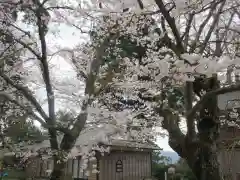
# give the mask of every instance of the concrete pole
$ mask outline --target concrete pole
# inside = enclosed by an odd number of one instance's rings
[[[167,172],[164,173],[165,180],[167,180]]]

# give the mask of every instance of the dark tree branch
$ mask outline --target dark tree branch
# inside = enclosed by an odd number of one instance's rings
[[[0,70],[0,76],[9,84],[13,87],[20,91],[29,102],[35,107],[37,111],[44,119],[45,120],[47,120],[49,118],[36,99],[31,93],[31,91],[26,87],[22,86],[19,84],[14,83],[11,79],[2,72]]]
[[[67,134],[65,134],[60,145],[60,148],[64,150],[70,150],[73,146],[76,140],[80,133],[83,129],[86,123],[88,114],[87,109],[94,99],[93,98],[95,95],[95,83],[99,70],[100,67],[103,62],[103,59],[106,53],[106,49],[108,46],[110,40],[115,40],[117,37],[117,35],[112,35],[114,36],[107,37],[100,46],[96,48],[95,56],[92,62],[91,63],[90,69],[87,76],[85,90],[85,94],[86,98],[83,102],[80,114],[77,117],[72,129],[71,130],[71,135]]]
[[[168,35],[165,24],[165,20],[164,17],[161,17],[161,25],[163,32],[164,36],[163,41],[161,38],[160,43],[160,44],[162,43],[169,48],[178,55],[179,55],[179,53],[178,49],[174,43],[172,43],[172,41]]]
[[[219,88],[215,90],[208,92],[203,96],[187,114],[187,118],[193,118],[196,112],[202,108],[203,104],[207,101],[209,97],[214,96],[215,96],[231,92],[239,91],[240,89],[240,84],[236,84],[238,85],[232,85],[227,87]]]
[[[240,13],[238,9],[236,8],[240,6],[240,4],[238,2],[236,7],[233,7],[234,11],[238,16],[239,20],[240,18]],[[236,2],[236,1],[235,0],[235,2]]]
[[[144,7],[142,0],[137,0],[140,8],[141,9],[145,8]]]
[[[17,26],[13,24],[10,24],[9,22],[9,26],[11,26],[23,33],[25,33],[23,34],[30,38],[32,38],[30,32],[26,31],[25,31]]]
[[[53,121],[55,121],[55,107],[54,94],[53,89],[51,84],[49,68],[47,60],[47,49],[45,37],[46,31],[44,22],[42,22],[42,16],[46,15],[44,14],[42,14],[40,9],[44,7],[39,7],[37,11],[36,10],[37,19],[38,33],[41,44],[41,58],[38,60],[41,62],[42,66],[41,65],[42,74],[45,84],[46,88],[48,101],[49,111],[49,118]]]
[[[217,29],[215,30],[216,38],[216,42],[215,47],[214,56],[216,56],[220,57],[222,53],[221,44],[220,38],[219,35],[219,29]]]
[[[185,92],[184,96],[185,102],[186,112],[188,112],[192,109],[193,95],[193,83],[191,82],[186,82],[185,88]],[[190,138],[193,138],[194,137],[196,132],[195,131],[194,118],[192,117],[188,117],[186,118],[187,124],[187,133]]]
[[[13,40],[15,41],[21,45],[28,50],[34,55],[38,58],[37,59],[41,58],[41,55],[37,52],[30,46],[24,42],[20,39],[14,37],[14,35],[12,35]],[[0,32],[4,35],[8,35],[7,36],[10,34],[4,32]]]
[[[185,30],[185,31],[182,37],[180,38],[183,39],[184,39],[184,43],[183,43],[186,50],[187,48],[187,47],[189,39],[189,34],[192,24],[193,19],[194,17],[194,13],[190,13],[188,16],[187,24]]]
[[[204,28],[207,24],[212,16],[214,11],[216,8],[218,4],[217,2],[213,2],[210,7],[209,13],[207,17],[200,26],[196,35],[196,37],[194,41],[191,46],[190,51],[191,52],[193,52],[196,48],[197,42],[198,42],[201,35],[204,29]]]
[[[43,5],[45,3],[41,4],[39,0],[36,0],[35,3],[37,5],[37,9],[34,11],[37,19],[38,35],[40,40],[41,46],[41,57],[38,57],[38,59],[41,63],[41,67],[42,75],[44,80],[46,91],[47,91],[48,107],[49,118],[46,120],[47,124],[51,126],[51,127],[55,126],[56,117],[55,112],[55,100],[54,93],[51,82],[49,68],[47,60],[47,48],[45,36],[47,32],[47,25],[45,21],[43,21],[47,18],[50,18],[50,15]],[[50,139],[51,148],[54,149],[58,149],[57,134],[56,129],[52,128],[48,128]]]
[[[227,34],[227,33],[232,22],[233,18],[235,14],[236,13],[232,13],[228,22],[225,28],[224,34],[223,32],[221,37],[220,38],[219,32],[220,28],[217,28],[216,31],[216,46],[215,50],[214,55],[219,57],[221,56],[223,52],[222,47],[222,43],[224,43],[224,39],[226,38]]]
[[[228,22],[228,23],[225,28],[225,31],[220,38],[220,40],[222,43],[227,34],[227,29],[228,31],[233,20],[233,18],[235,14],[235,13],[236,12],[232,13]]]
[[[184,48],[183,47],[181,38],[177,28],[175,22],[174,18],[171,17],[167,9],[166,9],[162,0],[155,0],[155,1],[159,8],[162,14],[168,23],[168,24],[170,27],[175,38],[177,47],[178,49],[178,53],[177,53],[178,55],[184,52]]]
[[[25,111],[31,116],[37,120],[40,124],[44,126],[46,123],[43,119],[38,116],[33,112],[31,107],[27,106],[29,107],[27,107],[23,105],[18,101],[14,99],[9,95],[7,93],[1,92],[0,91],[0,96],[4,97],[5,98],[10,102],[18,106],[23,110]]]
[[[217,23],[219,19],[219,17],[222,12],[222,10],[226,2],[226,0],[223,0],[223,1],[218,10],[218,12],[214,15],[213,20],[213,21],[208,32],[202,45],[199,52],[201,55],[205,49],[214,29],[215,28]]]
[[[66,6],[50,6],[52,7],[47,7],[46,10],[59,9],[65,9],[70,10],[74,10],[74,8]]]
[[[59,131],[65,133],[70,133],[70,131],[66,128],[59,126],[51,126],[47,124],[44,120],[37,115],[36,114],[32,109],[32,107],[28,106],[27,107],[23,105],[18,101],[14,99],[9,95],[7,93],[1,92],[0,91],[0,96],[4,97],[5,98],[10,102],[18,106],[23,110],[30,116],[32,117],[40,123],[42,127],[46,128],[46,129],[50,128],[54,128]]]
[[[173,114],[170,110],[159,108],[157,111],[161,117],[162,115],[163,117],[162,127],[168,131],[169,135],[169,144],[172,149],[178,153],[181,157],[185,157],[186,153],[185,145],[185,141],[186,137],[182,132],[179,127],[179,122],[180,120],[178,115],[177,114]]]
[[[228,28],[227,30],[235,32],[235,33],[240,34],[240,31],[238,29],[234,29],[229,27]],[[218,28],[221,29],[226,29],[222,27],[223,28]]]

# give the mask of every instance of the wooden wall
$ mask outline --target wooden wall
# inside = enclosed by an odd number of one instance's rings
[[[220,131],[219,144],[218,143],[219,150],[219,154],[220,172],[221,172],[224,179],[225,180],[240,180],[240,175],[239,177],[240,169],[240,146],[235,142],[239,141],[240,137],[240,131],[239,129],[235,127],[223,126]]]
[[[237,177],[240,172],[240,149],[230,149],[228,150],[221,150],[219,153],[220,171],[221,173],[222,171],[222,175],[225,179],[223,180],[240,180],[240,178],[238,177]]]
[[[93,169],[97,169],[92,167],[95,166],[97,166],[97,161],[91,161],[93,162],[89,162],[89,173],[88,180],[97,180],[97,173],[92,172]]]
[[[47,177],[51,174],[48,173],[48,170],[52,170],[53,168],[53,160],[50,159],[46,160],[42,160],[39,158],[33,158],[29,161],[32,161],[28,164],[28,168],[26,168],[26,172],[28,177]],[[78,158],[74,159],[69,159],[67,163],[66,162],[65,175],[67,177],[72,177],[73,179],[76,178],[80,179],[80,178],[88,180],[87,179],[87,175],[86,177],[85,172],[80,169],[81,161],[79,156]]]
[[[234,126],[235,127],[227,126],[229,127],[224,127],[220,129],[220,138],[219,136],[220,141],[225,140],[236,140],[236,139],[240,140],[240,131],[238,127]]]
[[[35,158],[31,158],[28,163],[26,170],[27,176],[30,177],[45,177],[49,175],[47,174],[49,174],[47,170],[52,169],[53,165],[53,161],[49,160],[41,160],[40,158],[36,157]]]
[[[88,171],[90,172],[88,178],[81,169],[81,162],[80,157],[73,159],[69,159],[67,163],[66,162],[65,174],[67,178],[92,180],[143,180],[143,178],[151,176],[151,152],[147,151],[114,151],[109,154],[102,156],[98,156],[98,162],[90,162]],[[48,177],[47,169],[52,169],[53,165],[53,160],[42,160],[36,157],[29,165],[28,171],[29,177]],[[92,165],[96,165],[97,163],[100,173],[98,174],[92,172]],[[119,163],[118,167],[120,167],[120,172],[116,172],[117,168],[117,161]],[[122,171],[121,169],[122,166]]]
[[[26,170],[25,170],[28,177],[34,178],[35,177],[39,177],[41,172],[41,162],[39,158],[31,158],[28,163]]]
[[[125,152],[115,151],[117,152],[112,152],[111,154],[100,157],[99,163],[100,169],[99,180],[141,180],[145,177],[150,177],[151,175],[151,153],[149,152],[140,152],[142,151],[137,152],[133,152],[129,151],[130,152]],[[117,168],[117,167],[116,163],[121,161],[122,163],[122,172],[116,172]]]

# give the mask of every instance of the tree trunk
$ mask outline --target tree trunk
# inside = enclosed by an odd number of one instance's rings
[[[61,157],[56,157],[58,156],[52,158],[54,158],[54,165],[53,170],[51,174],[50,180],[69,180],[65,173],[64,174],[66,162],[62,161]],[[75,137],[70,134],[65,134],[62,141],[60,145],[60,149],[66,152],[68,152],[72,149],[79,134],[78,133]]]
[[[53,170],[51,174],[50,180],[65,180],[65,173],[64,175],[65,166],[66,162],[61,162],[63,161],[58,162],[57,160],[54,160],[54,165]]]
[[[219,133],[220,123],[218,116],[217,99],[216,95],[212,97],[208,98],[206,102],[203,104],[203,108],[200,111],[200,118],[198,122],[197,129],[198,127],[198,147],[195,152],[192,158],[194,159],[193,163],[191,163],[190,168],[191,166],[193,172],[198,180],[220,180],[221,178],[219,168],[219,166],[217,148],[217,141],[219,137]],[[211,91],[218,88],[219,86],[217,79],[217,76],[213,76],[212,80],[211,78],[212,86],[208,91]]]
[[[187,160],[190,167],[198,180],[220,180],[221,178],[219,169],[219,165],[217,155],[216,148],[215,147],[211,145],[212,146],[202,147],[204,148],[199,148],[198,153],[194,156],[188,159]]]

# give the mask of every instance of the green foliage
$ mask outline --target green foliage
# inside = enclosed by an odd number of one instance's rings
[[[124,36],[120,36],[113,41],[111,41],[108,43],[107,52],[104,59],[105,59],[104,63],[102,64],[109,63],[113,63],[117,61],[118,57],[124,58],[125,57],[132,58],[136,58],[141,59],[144,55],[145,57],[146,49],[146,48],[140,45],[135,41],[131,40],[131,38],[126,35]],[[95,27],[90,33],[92,43],[91,43],[93,46],[99,44],[102,40],[106,38],[100,33],[97,32],[101,32],[101,27]],[[109,37],[117,34],[110,34],[108,35]]]
[[[171,160],[171,158],[161,155],[161,152],[159,151],[154,151],[152,155],[152,156],[153,165],[165,165],[170,164]]]
[[[159,180],[161,180],[165,179],[165,172],[167,172],[169,167],[171,166],[171,160],[169,157],[163,156],[161,155],[160,151],[154,151],[152,155],[152,168],[153,176]],[[168,174],[168,177],[172,180],[196,180],[195,176],[194,175],[186,162],[183,158],[180,158],[178,162],[174,165],[176,169],[175,173],[174,175],[170,177]]]
[[[152,154],[152,168],[153,176],[158,179],[164,179],[164,174],[167,170],[168,168],[169,163],[170,165],[171,160],[170,158],[165,156],[161,155],[161,152],[159,151],[154,151]]]
[[[178,162],[176,164],[176,174],[180,175],[184,180],[196,180],[196,178],[186,162],[183,158],[180,158]]]

